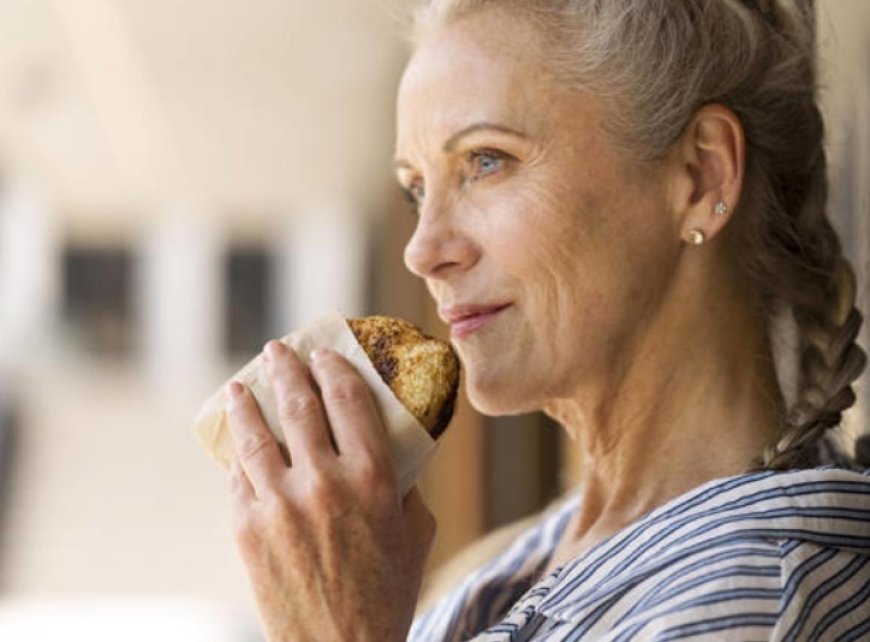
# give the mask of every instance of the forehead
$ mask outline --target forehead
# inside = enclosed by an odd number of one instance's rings
[[[545,64],[543,35],[516,14],[497,10],[488,10],[473,14],[432,32],[419,44],[404,73],[398,95],[398,146],[420,128],[435,133],[444,134],[474,121],[493,121],[519,128],[534,128],[540,118],[546,94],[555,90]]]

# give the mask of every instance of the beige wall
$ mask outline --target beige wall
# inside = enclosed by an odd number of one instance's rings
[[[865,0],[818,0],[820,56],[821,64],[821,96],[825,113],[828,138],[828,155],[831,180],[830,215],[844,242],[844,250],[853,262],[859,283],[858,302],[866,317],[870,315],[870,180],[870,54],[870,3]],[[851,434],[870,431],[870,388],[866,374],[859,382],[857,388],[859,399],[856,408],[847,414],[844,422]],[[860,336],[862,345],[870,352],[870,329],[866,322]]]
[[[367,208],[379,203],[389,171],[392,93],[402,56],[396,19],[381,5],[353,0],[321,0],[314,2],[219,0],[35,0],[0,3],[0,155],[47,186],[58,212],[79,226],[128,225],[128,217],[161,217],[179,203],[240,224],[238,212],[268,220],[300,214],[331,199]]]

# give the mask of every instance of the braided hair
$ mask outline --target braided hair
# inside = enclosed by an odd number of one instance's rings
[[[843,412],[856,401],[852,385],[865,368],[866,354],[855,342],[863,320],[856,306],[855,276],[827,214],[827,175],[823,122],[817,101],[817,64],[812,0],[423,0],[415,19],[414,40],[433,27],[487,7],[517,11],[547,34],[549,63],[556,79],[579,89],[589,89],[605,104],[606,128],[616,144],[639,160],[661,159],[680,136],[698,108],[711,102],[726,105],[740,118],[747,142],[744,196],[734,209],[733,254],[773,335],[788,327],[797,339],[791,343],[772,340],[785,354],[777,354],[777,372],[785,401],[778,439],[760,454],[753,468],[778,469],[814,466],[827,460],[846,465],[853,464],[831,437],[831,430],[840,424]],[[857,457],[867,456],[870,445],[865,438],[858,448]]]

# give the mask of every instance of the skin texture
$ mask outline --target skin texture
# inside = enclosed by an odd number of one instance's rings
[[[601,127],[606,115],[593,94],[556,85],[547,73],[542,36],[526,23],[498,10],[486,10],[431,34],[418,48],[403,77],[398,100],[397,177],[417,201],[417,227],[405,250],[406,265],[424,280],[440,309],[461,303],[511,305],[472,335],[452,339],[463,364],[470,400],[483,413],[506,414],[542,409],[564,426],[576,444],[575,455],[581,462],[583,502],[550,566],[556,566],[672,498],[708,480],[741,472],[777,433],[781,401],[763,319],[754,310],[749,288],[738,279],[728,238],[728,225],[737,212],[744,173],[744,136],[738,119],[727,108],[711,104],[700,109],[664,159],[643,164],[624,157]],[[698,247],[686,242],[692,229],[702,230],[708,242]],[[457,140],[455,135],[479,123],[491,124]],[[720,199],[730,206],[727,215],[713,214]]]
[[[432,33],[417,49],[403,76],[398,98],[397,171],[399,181],[418,201],[416,230],[405,251],[406,266],[423,279],[440,308],[468,304],[508,306],[475,332],[454,338],[472,403],[485,413],[506,414],[542,409],[566,427],[581,463],[583,500],[550,564],[556,567],[657,506],[707,480],[739,472],[775,437],[781,403],[763,321],[733,267],[727,225],[738,212],[744,169],[744,137],[738,118],[721,105],[701,107],[666,157],[644,165],[623,157],[604,133],[602,110],[594,95],[561,87],[548,79],[542,36],[520,19],[488,9]],[[434,525],[416,492],[399,500],[383,431],[361,380],[339,356],[327,354],[315,360],[310,375],[293,355],[272,342],[266,349],[293,466],[286,465],[247,391],[235,389],[229,409],[239,459],[230,481],[237,538],[269,640],[405,640]],[[694,247],[685,241],[693,228],[703,231],[708,242]],[[725,216],[712,213],[720,199],[730,206]]]
[[[245,563],[265,634],[270,642],[324,642],[353,640],[380,642],[405,639],[420,586],[423,565],[434,534],[434,520],[415,489],[403,500],[399,497],[386,438],[367,387],[350,364],[334,352],[320,351],[314,357],[310,373],[294,352],[275,340],[264,351],[267,370],[275,391],[282,426],[293,464],[287,466],[249,391],[234,381],[228,388],[230,424],[239,455],[229,476],[237,545]]]

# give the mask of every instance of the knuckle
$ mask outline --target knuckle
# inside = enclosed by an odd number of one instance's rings
[[[245,480],[243,480],[240,474],[236,473],[230,476],[229,490],[230,496],[237,501],[244,499],[246,495],[245,488]]]
[[[292,493],[300,514],[308,523],[316,523],[331,520],[345,513],[352,508],[354,501],[354,494],[347,480],[341,475],[329,470],[316,471],[312,470],[294,481]]]
[[[339,493],[332,479],[323,472],[313,472],[307,476],[301,491],[307,505],[317,510],[329,512],[339,503]]]
[[[280,418],[285,421],[293,422],[298,420],[310,418],[318,413],[320,409],[318,400],[312,394],[297,394],[283,398],[280,408]]]
[[[360,459],[357,469],[356,479],[358,483],[369,492],[378,495],[389,493],[393,493],[395,485],[394,476],[389,468],[381,464],[372,457],[365,457]]]
[[[243,460],[250,461],[254,460],[263,454],[270,445],[270,441],[266,436],[258,434],[246,436],[239,441],[237,448],[239,458]]]
[[[367,402],[369,393],[367,388],[363,381],[357,378],[345,377],[330,384],[325,387],[322,392],[324,401],[337,404],[358,405]]]
[[[278,526],[286,530],[290,529],[296,522],[296,511],[293,505],[289,499],[283,495],[273,494],[264,499],[262,503],[263,518],[266,523],[274,526]]]

